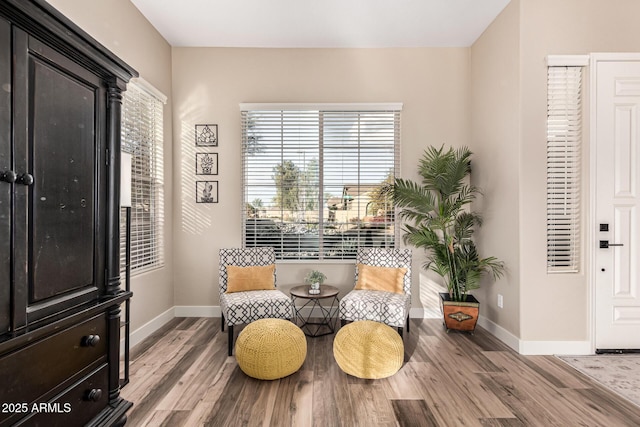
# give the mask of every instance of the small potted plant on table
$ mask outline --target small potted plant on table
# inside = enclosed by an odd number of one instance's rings
[[[309,294],[320,294],[320,287],[326,278],[326,276],[321,272],[317,270],[313,270],[309,272],[305,278],[305,283],[310,285]]]

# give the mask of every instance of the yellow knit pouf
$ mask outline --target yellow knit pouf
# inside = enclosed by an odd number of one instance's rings
[[[342,327],[335,336],[333,347],[334,358],[339,366],[345,373],[359,378],[370,379],[386,378],[396,373],[402,366],[404,358],[404,348],[402,338],[393,328],[381,323],[367,320],[350,323]]]
[[[255,321],[246,326],[239,335],[236,342],[235,350],[237,362],[241,370],[250,377],[265,380],[272,380],[282,378],[294,373],[300,369],[306,357],[307,347],[306,337],[300,328],[288,320],[268,318]]]

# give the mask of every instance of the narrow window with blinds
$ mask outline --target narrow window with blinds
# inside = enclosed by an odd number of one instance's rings
[[[131,82],[123,96],[122,111],[122,131],[121,135],[122,151],[132,154],[131,169],[131,268],[132,275],[163,266],[164,260],[163,236],[164,230],[163,147],[163,101],[141,85]],[[120,224],[121,252],[120,256],[121,266],[124,266],[125,254],[125,212],[122,208]]]
[[[581,177],[582,102],[582,66],[548,66],[547,158],[547,272],[552,273],[577,273],[580,267]]]
[[[330,109],[319,105],[309,108],[272,107],[263,104],[250,107],[242,106],[243,173],[243,241],[245,247],[273,246],[279,260],[319,260],[354,259],[358,247],[378,247],[393,248],[396,244],[396,225],[390,191],[399,168],[400,107],[395,104],[378,109],[369,109],[360,105],[347,107],[338,105]]]

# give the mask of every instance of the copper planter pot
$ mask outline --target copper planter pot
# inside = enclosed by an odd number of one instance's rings
[[[445,326],[447,331],[454,330],[473,332],[476,326],[479,313],[479,301],[472,295],[467,295],[466,301],[457,302],[451,300],[448,293],[439,293],[441,302],[441,309],[443,314]]]

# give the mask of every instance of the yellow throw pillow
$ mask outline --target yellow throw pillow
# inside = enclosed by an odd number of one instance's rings
[[[227,266],[227,288],[226,293],[230,293],[237,292],[255,290],[275,290],[275,282],[274,278],[275,264],[270,265],[262,266],[241,267],[230,265]]]
[[[407,268],[402,268],[380,267],[361,264],[357,264],[358,272],[358,279],[355,288],[357,290],[377,290],[404,294],[404,288],[403,283]]]

